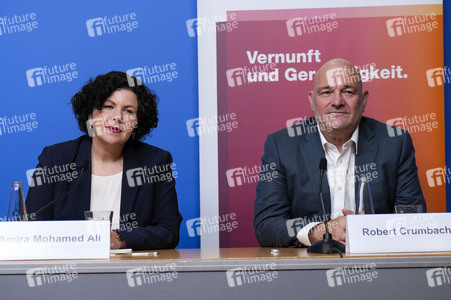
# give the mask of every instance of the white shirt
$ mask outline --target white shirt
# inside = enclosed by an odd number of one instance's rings
[[[118,229],[120,225],[120,214],[121,196],[122,176],[122,172],[116,174],[108,176],[103,176],[91,175],[91,194],[90,211],[113,211],[112,230]]]
[[[342,209],[346,208],[355,212],[355,180],[354,176],[355,156],[357,153],[359,125],[355,130],[349,140],[342,145],[342,153],[339,152],[337,147],[327,141],[318,126],[318,130],[327,161],[327,177],[330,190],[331,210],[331,219],[332,219],[342,216]],[[297,237],[300,242],[307,246],[311,245],[308,235],[311,228],[320,223],[318,222],[311,222],[305,226],[298,232]]]

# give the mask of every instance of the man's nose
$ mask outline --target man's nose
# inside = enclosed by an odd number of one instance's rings
[[[335,93],[334,91],[333,97],[331,103],[332,105],[336,107],[340,107],[340,106],[344,105],[344,101],[342,93],[340,91],[336,91]]]

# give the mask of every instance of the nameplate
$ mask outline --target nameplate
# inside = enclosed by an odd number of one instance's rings
[[[363,215],[347,215],[346,242],[346,252],[351,253],[374,253],[407,252],[424,252],[451,251],[451,213],[420,213],[416,214],[385,214]]]
[[[109,221],[31,221],[29,222],[0,222],[0,260],[29,260],[52,259],[109,259],[110,241],[110,225]]]

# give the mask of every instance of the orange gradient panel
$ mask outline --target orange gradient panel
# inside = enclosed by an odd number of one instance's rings
[[[421,5],[417,6],[370,7],[237,12],[238,28],[229,32],[219,32],[217,36],[218,96],[218,115],[236,113],[239,127],[229,132],[220,132],[218,136],[219,150],[219,201],[220,215],[236,213],[239,227],[231,232],[220,232],[220,247],[257,246],[252,225],[256,182],[242,182],[231,187],[225,172],[230,169],[260,166],[264,143],[268,134],[286,127],[287,120],[312,116],[307,96],[313,85],[311,75],[324,63],[333,58],[345,58],[363,69],[367,69],[368,80],[362,85],[371,93],[364,115],[402,127],[410,132],[415,146],[418,174],[429,212],[446,212],[446,190],[442,178],[426,171],[445,167],[444,102],[444,77],[432,69],[443,68],[443,34],[442,5]],[[261,71],[268,65],[263,57],[260,64],[252,59],[260,54],[273,54],[303,53],[305,60],[293,63],[279,62],[269,65],[273,80],[252,83],[236,81],[232,85],[226,71],[240,68],[246,68]],[[326,15],[335,22],[335,26],[297,26],[291,19]],[[392,127],[387,127],[389,134],[398,134]],[[422,14],[422,18],[413,18],[417,14]]]

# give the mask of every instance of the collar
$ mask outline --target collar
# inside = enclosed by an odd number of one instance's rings
[[[343,146],[350,142],[350,141],[354,142],[355,146],[355,153],[357,156],[358,148],[358,140],[360,123],[354,131],[350,139],[351,140],[349,140],[343,144]],[[326,144],[332,144],[327,141],[324,136],[318,124],[317,123],[317,127],[320,137],[322,146],[324,151],[326,152]]]

